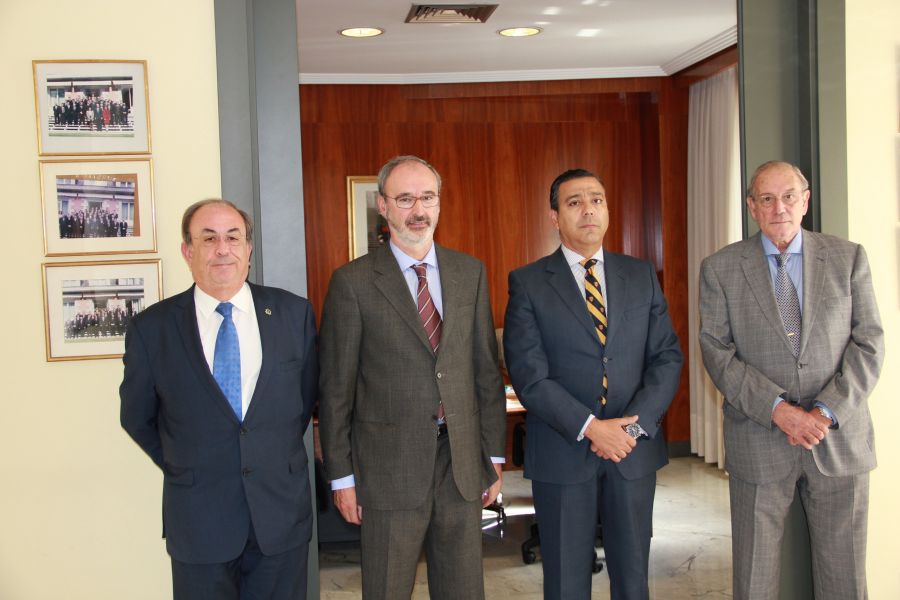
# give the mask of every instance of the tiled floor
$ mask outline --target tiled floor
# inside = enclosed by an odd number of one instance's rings
[[[731,597],[731,546],[727,479],[723,472],[697,458],[677,458],[659,472],[654,514],[654,536],[651,547],[650,588],[652,598],[664,600],[695,598],[715,599]],[[520,551],[521,542],[528,537],[533,511],[531,505],[530,482],[521,478],[521,471],[505,473],[504,500],[508,507],[508,519],[501,536],[496,527],[486,530],[483,540],[486,596],[489,600],[510,598],[536,600],[541,598],[542,576],[540,562],[530,565],[523,564]],[[359,550],[352,546],[326,546],[320,553],[321,599],[326,600],[346,600],[360,598]],[[592,598],[609,599],[608,578],[605,570],[594,576]],[[428,599],[424,561],[420,562],[413,599]]]

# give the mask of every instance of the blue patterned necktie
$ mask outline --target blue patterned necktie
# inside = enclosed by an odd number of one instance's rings
[[[786,252],[775,256],[777,265],[775,292],[776,300],[783,323],[786,334],[791,344],[792,353],[795,357],[799,357],[801,326],[801,313],[797,291],[787,272],[786,267],[791,255]]]
[[[213,366],[213,375],[220,388],[227,399],[239,421],[242,421],[241,368],[239,342],[236,328],[232,318],[233,305],[227,302],[218,304],[216,311],[224,317],[217,335]]]

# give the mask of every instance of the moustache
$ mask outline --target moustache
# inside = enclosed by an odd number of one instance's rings
[[[413,216],[407,219],[404,223],[408,226],[414,224],[425,224],[429,226],[431,225],[431,219],[426,215],[420,215],[418,216]]]

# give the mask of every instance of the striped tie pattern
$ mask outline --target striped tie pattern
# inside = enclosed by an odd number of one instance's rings
[[[585,297],[588,310],[593,320],[601,345],[605,349],[608,324],[606,306],[599,281],[595,275],[594,268],[598,259],[591,258],[580,262],[585,269],[584,283],[585,287]],[[601,396],[600,395],[601,411],[605,410],[608,388],[608,378],[604,367]]]
[[[790,278],[786,268],[791,256],[786,252],[775,256],[777,267],[775,287],[775,296],[786,334],[791,344],[792,352],[795,357],[799,357],[801,325],[801,314],[798,296],[795,286]]]
[[[441,341],[442,321],[429,291],[426,273],[426,264],[420,263],[412,266],[417,276],[417,288],[416,295],[418,312],[433,352],[437,353]],[[442,402],[438,410],[438,421],[444,421],[444,410]]]

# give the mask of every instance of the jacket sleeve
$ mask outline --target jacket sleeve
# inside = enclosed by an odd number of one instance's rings
[[[351,421],[354,407],[362,330],[362,318],[353,288],[342,271],[338,270],[333,275],[325,300],[321,325],[320,346],[321,374],[319,380],[319,428],[325,467],[328,479],[332,481],[354,474],[351,444]]]
[[[120,387],[120,421],[122,426],[131,437],[150,457],[157,466],[163,468],[163,461],[161,441],[157,426],[159,403],[149,354],[146,349],[145,343],[138,326],[139,319],[132,319],[127,330],[123,360],[124,366],[124,377]]]

